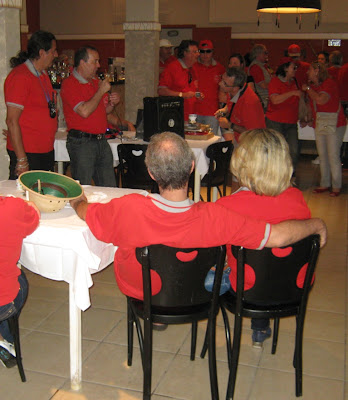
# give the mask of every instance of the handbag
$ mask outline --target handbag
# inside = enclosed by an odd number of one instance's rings
[[[338,115],[340,108],[340,103],[337,112],[316,112],[316,122],[315,133],[317,134],[328,135],[335,134],[337,125]],[[316,103],[314,102],[315,111],[316,109]]]

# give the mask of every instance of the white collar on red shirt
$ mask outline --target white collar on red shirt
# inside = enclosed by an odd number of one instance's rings
[[[47,74],[45,70],[44,69],[41,73],[36,70],[34,66],[30,60],[31,59],[27,59],[25,62],[25,64],[31,73],[37,77],[37,73],[39,73],[39,75],[43,74]]]
[[[189,199],[179,202],[170,201],[164,198],[159,194],[154,193],[150,193],[147,197],[151,198],[154,204],[159,208],[167,212],[174,213],[179,213],[184,212],[189,210],[194,203],[193,201]]]

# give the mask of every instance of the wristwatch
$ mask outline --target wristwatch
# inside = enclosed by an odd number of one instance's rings
[[[179,92],[179,97],[183,97],[183,93],[181,92]]]

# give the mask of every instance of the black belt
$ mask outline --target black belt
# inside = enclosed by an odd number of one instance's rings
[[[73,129],[70,129],[68,133],[71,137],[80,138],[89,138],[99,140],[106,139],[105,134],[106,133],[97,134],[93,134],[77,130]]]

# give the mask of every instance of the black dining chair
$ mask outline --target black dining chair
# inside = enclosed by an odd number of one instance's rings
[[[211,189],[216,186],[221,197],[226,195],[226,190],[231,157],[233,151],[233,147],[232,141],[225,141],[212,144],[208,147],[206,151],[206,155],[209,159],[209,167],[208,172],[203,178],[201,182],[201,187],[207,187],[207,201],[211,201]],[[220,187],[219,186],[223,185],[223,192],[221,192]]]
[[[155,193],[159,192],[157,183],[149,176],[145,162],[145,155],[147,148],[147,144],[132,144],[121,144],[117,146],[118,157],[120,163],[118,167],[120,172],[122,188],[145,189]]]
[[[232,253],[237,260],[237,293],[230,291],[221,296],[220,303],[226,332],[228,360],[230,369],[228,387],[226,399],[233,399],[239,356],[243,317],[256,318],[274,318],[274,326],[272,346],[272,354],[275,354],[277,345],[280,318],[291,316],[296,316],[296,332],[293,365],[295,369],[296,391],[296,397],[302,396],[302,359],[303,333],[308,297],[313,281],[316,264],[320,249],[320,235],[313,235],[285,248],[278,249],[266,248],[260,251],[247,249],[240,247],[232,246]],[[252,268],[255,274],[255,283],[252,288],[244,291],[244,269],[246,265]],[[231,339],[230,328],[226,309],[235,314],[233,344],[231,349]],[[297,286],[298,273],[306,267],[303,289]]]
[[[212,399],[218,400],[218,387],[216,367],[215,341],[216,316],[219,309],[219,294],[225,256],[225,247],[179,249],[162,245],[154,245],[136,249],[136,258],[142,266],[143,280],[144,302],[127,296],[128,328],[128,365],[132,365],[133,347],[133,325],[135,325],[138,336],[143,368],[143,400],[151,399],[152,355],[152,335],[153,323],[160,324],[181,324],[188,323],[192,324],[191,349],[190,359],[194,361],[195,355],[197,332],[197,322],[208,318],[207,334],[209,361],[209,368]],[[152,296],[150,271],[156,271],[160,276],[162,285],[160,292]],[[210,268],[216,264],[216,271],[213,292],[208,292],[204,286],[205,279]],[[141,327],[139,318],[144,319],[144,331]]]
[[[20,343],[19,326],[18,317],[19,319],[19,314],[17,313],[1,321],[2,322],[7,320],[9,325],[9,329],[14,339],[14,346],[16,354],[16,360],[18,369],[21,379],[22,382],[26,382],[26,379],[22,362],[21,349]]]

